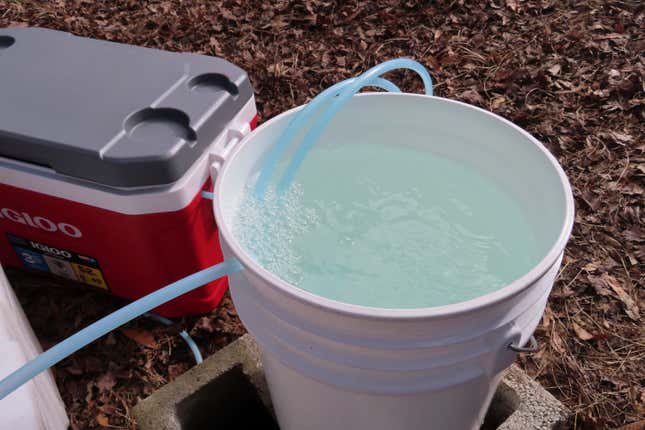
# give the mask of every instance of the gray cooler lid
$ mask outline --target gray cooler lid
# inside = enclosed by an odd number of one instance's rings
[[[187,53],[176,53],[78,37],[68,33],[36,28],[0,28],[0,156],[49,167],[58,173],[110,186],[129,187],[169,184],[180,178],[252,97],[252,91],[246,72],[223,59]]]

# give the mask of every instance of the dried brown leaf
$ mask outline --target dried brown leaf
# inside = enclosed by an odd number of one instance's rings
[[[506,5],[514,12],[516,12],[518,9],[518,4],[517,0],[506,0]]]
[[[611,295],[611,291],[606,282],[602,276],[590,275],[586,275],[589,282],[593,287],[596,293],[602,296],[607,296]]]
[[[504,105],[507,101],[507,100],[503,95],[492,100],[491,105],[490,103],[491,110],[495,111],[497,110]]]
[[[209,317],[205,316],[198,319],[195,323],[191,331],[191,334],[195,334],[200,332],[213,333],[217,330],[217,321]]]
[[[96,421],[99,425],[103,427],[107,427],[110,425],[108,417],[104,414],[102,413],[98,413],[96,416]]]
[[[547,69],[550,74],[554,76],[560,75],[561,67],[559,64],[555,64]]]
[[[576,322],[573,322],[572,324],[574,331],[579,339],[586,341],[590,340],[594,338],[594,336]]]
[[[158,345],[153,334],[146,330],[134,328],[121,328],[120,331],[127,337],[134,341],[138,344],[147,348],[156,349]]]
[[[622,302],[625,308],[625,311],[629,317],[635,321],[638,321],[640,318],[640,312],[639,308],[637,304],[627,292],[623,289],[618,280],[614,277],[606,273],[602,273],[601,277],[606,284],[610,287]]]
[[[103,375],[96,381],[96,385],[99,391],[110,391],[116,384],[116,378],[114,374],[110,371],[109,371]]]
[[[621,143],[629,143],[634,141],[633,136],[629,134],[620,132],[612,131],[611,130],[610,134],[615,140]]]

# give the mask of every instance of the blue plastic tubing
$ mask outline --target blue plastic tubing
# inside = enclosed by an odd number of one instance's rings
[[[131,303],[85,328],[47,350],[5,378],[0,381],[0,401],[12,392],[34,377],[85,346],[113,330],[143,314],[179,296],[226,275],[241,270],[241,264],[235,260],[227,260],[219,264],[207,268],[166,286],[136,301]]]
[[[289,144],[299,130],[308,119],[331,97],[337,96],[341,90],[356,80],[351,78],[333,85],[322,92],[313,99],[299,112],[297,117],[287,126],[272,148],[262,168],[256,186],[255,191],[256,197],[263,197],[268,187],[269,180],[275,169],[278,162],[288,147]],[[372,86],[381,88],[391,92],[400,92],[400,89],[393,83],[378,76],[362,86]]]
[[[189,334],[185,330],[181,330],[179,334],[184,340],[190,349],[194,357],[197,364],[203,363],[203,357],[199,348],[195,342]],[[144,316],[167,326],[172,326],[176,324],[173,321],[164,317],[150,312],[145,312]]]
[[[213,192],[206,191],[202,191],[201,196],[202,194],[202,197],[209,200],[213,200],[214,199],[214,195]]]
[[[410,59],[396,59],[385,62],[373,67],[358,77],[341,82],[329,88],[310,101],[304,108],[297,112],[294,118],[287,126],[274,145],[267,159],[262,167],[255,191],[257,197],[262,197],[268,187],[268,182],[274,171],[279,160],[295,136],[305,125],[309,118],[318,111],[320,107],[331,99],[331,105],[324,110],[311,128],[304,137],[301,142],[278,184],[277,191],[279,195],[283,193],[291,183],[295,174],[305,158],[308,152],[323,132],[328,123],[350,98],[365,86],[375,86],[375,80],[381,80],[380,75],[396,69],[410,69],[416,72],[424,81],[426,95],[432,95],[432,80],[428,72],[422,64]],[[378,85],[390,91],[386,86]]]

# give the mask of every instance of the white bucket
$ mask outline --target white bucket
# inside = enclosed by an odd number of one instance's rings
[[[509,344],[524,345],[532,334],[541,317],[560,264],[573,221],[573,198],[567,179],[554,157],[531,135],[502,118],[464,103],[422,95],[375,93],[355,96],[329,125],[321,140],[333,142],[335,136],[343,136],[342,141],[377,141],[418,146],[454,158],[497,180],[524,210],[534,228],[545,258],[529,272],[502,289],[469,301],[440,307],[411,309],[380,309],[341,303],[306,292],[279,279],[252,260],[232,234],[233,219],[249,176],[256,174],[271,145],[296,111],[291,110],[269,121],[241,141],[219,173],[215,188],[215,213],[225,257],[240,261],[244,270],[229,276],[232,296],[240,318],[262,347],[262,359],[281,430],[326,430],[330,429],[385,430],[474,429],[481,423],[502,372],[516,357]]]

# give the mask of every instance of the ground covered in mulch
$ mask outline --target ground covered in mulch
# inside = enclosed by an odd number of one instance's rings
[[[644,10],[640,1],[598,0],[576,1],[537,0],[437,1],[349,1],[150,1],[91,2],[86,0],[41,2],[0,0],[0,26],[39,26],[64,30],[80,35],[176,51],[187,51],[225,57],[250,72],[262,120],[302,103],[326,87],[383,60],[403,56],[413,57],[427,65],[436,81],[435,94],[485,107],[519,124],[543,141],[561,162],[572,183],[577,205],[576,223],[562,269],[536,337],[545,347],[537,354],[521,359],[521,365],[577,413],[570,426],[583,429],[611,428],[645,419],[645,353],[643,267],[645,260],[643,196],[645,161],[643,137],[644,73]],[[174,330],[143,319],[111,334],[58,365],[54,372],[75,429],[100,427],[135,428],[129,410],[138,401],[194,364],[190,353]],[[46,348],[121,305],[120,300],[92,291],[56,287],[58,283],[14,272],[10,273],[25,309]],[[229,298],[222,306],[208,315],[184,318],[178,325],[188,329],[207,356],[243,332]],[[410,74],[391,76],[408,91],[420,91],[420,83]]]

